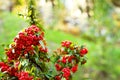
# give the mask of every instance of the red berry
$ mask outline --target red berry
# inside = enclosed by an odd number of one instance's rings
[[[55,80],[61,80],[60,76],[55,76]]]
[[[88,51],[87,48],[84,48],[80,50],[80,56],[82,57],[86,54],[87,54]]]
[[[67,80],[69,78],[71,74],[70,73],[70,69],[68,68],[63,68],[62,73],[63,71],[63,78],[64,76]]]
[[[69,46],[73,43],[69,41],[64,41],[61,43],[62,47],[67,47],[65,48],[71,47]]]
[[[66,64],[66,59],[68,58],[64,56],[62,59],[62,63]]]
[[[72,67],[71,70],[74,74],[78,69],[78,65],[76,65]]]
[[[59,71],[62,69],[61,65],[57,64],[55,64],[56,70]]]
[[[68,62],[71,63],[72,61],[72,60],[76,57],[72,55],[68,57]]]

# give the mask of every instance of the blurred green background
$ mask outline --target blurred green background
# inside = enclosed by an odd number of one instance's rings
[[[120,78],[120,0],[36,0],[37,4],[37,10],[39,14],[38,18],[41,20],[43,27],[45,30],[45,37],[47,41],[49,50],[50,54],[54,53],[52,51],[59,47],[61,41],[65,40],[69,40],[74,42],[80,45],[85,44],[89,51],[88,56],[87,54],[88,59],[86,64],[82,67],[80,66],[79,70],[74,76],[73,80],[119,80]],[[27,27],[28,27],[28,22],[25,20],[27,20],[25,16],[24,17],[18,16],[18,14],[22,14],[26,15],[27,11],[27,0],[0,0],[0,60],[5,59],[4,48],[8,46],[12,42],[14,37],[16,36],[19,31]]]

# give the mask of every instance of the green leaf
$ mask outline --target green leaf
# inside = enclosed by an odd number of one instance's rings
[[[60,60],[60,56],[56,56],[54,55],[50,57],[50,59],[54,64],[59,58]]]

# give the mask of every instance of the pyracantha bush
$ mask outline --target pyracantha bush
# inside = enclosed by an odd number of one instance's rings
[[[8,46],[10,47],[4,50],[7,56],[7,61],[3,62],[0,62],[0,69],[2,73],[2,76],[0,76],[0,79],[5,80],[63,80],[61,79],[71,80],[72,78],[72,74],[76,72],[78,69],[78,65],[79,63],[82,65],[86,63],[86,59],[85,55],[87,54],[88,50],[83,46],[78,46],[69,41],[65,41],[61,42],[61,47],[56,50],[52,56],[52,60],[54,57],[54,63],[57,73],[56,75],[53,75],[50,68],[46,65],[50,65],[49,62],[52,62],[51,59],[48,54],[48,49],[46,46],[46,42],[44,38],[44,32],[39,28],[35,25],[31,25],[31,26],[18,33],[18,35],[14,38],[14,42]]]
[[[66,79],[67,80],[69,80],[72,76],[72,74],[76,72],[78,69],[78,64],[81,63],[81,65],[85,64],[86,62],[85,54],[86,55],[88,51],[84,46],[80,46],[82,47],[76,45],[69,41],[64,41],[61,43],[61,47],[55,51],[55,52],[57,56],[57,60],[56,58],[55,64],[56,70],[57,70],[59,75],[56,76],[56,80],[61,80],[62,78],[62,77]]]

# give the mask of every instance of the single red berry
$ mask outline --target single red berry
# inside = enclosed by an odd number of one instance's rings
[[[62,70],[63,74],[63,78],[64,76],[67,80],[69,78],[71,74],[70,73],[70,69],[68,68],[63,68]]]
[[[1,67],[6,64],[4,62],[0,62],[0,67]]]
[[[60,65],[56,63],[55,66],[57,71],[60,71],[62,69],[61,65]]]
[[[86,54],[87,54],[88,51],[87,48],[84,48],[80,50],[80,56],[82,57]]]
[[[66,64],[66,59],[68,58],[64,56],[62,59],[62,63]]]
[[[62,47],[67,47],[65,48],[71,47],[69,46],[73,43],[69,41],[64,41],[62,42],[61,43]]]
[[[78,65],[76,65],[72,67],[71,70],[74,74],[78,69]]]
[[[72,55],[68,57],[68,62],[71,63],[72,61],[72,60],[76,57]]]
[[[55,80],[61,80],[60,76],[55,76]]]

